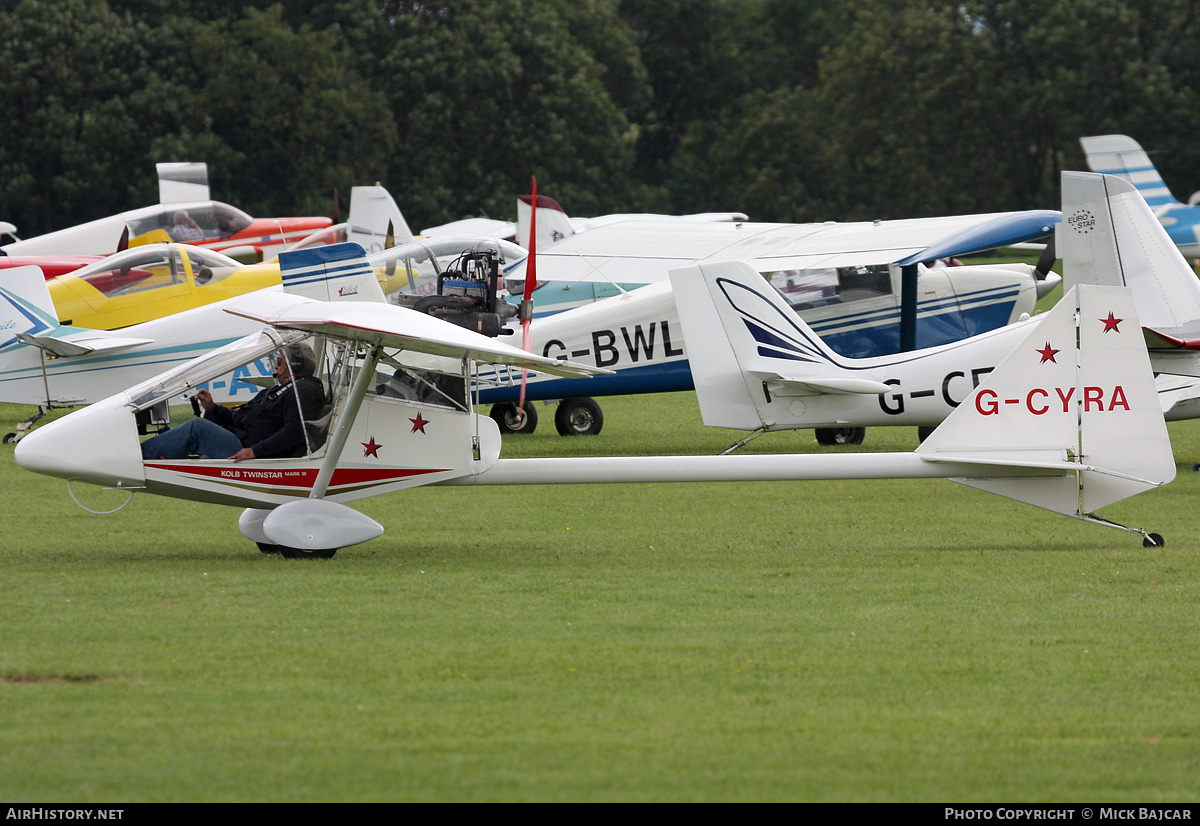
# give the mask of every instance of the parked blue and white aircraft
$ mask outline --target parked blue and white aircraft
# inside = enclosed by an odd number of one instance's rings
[[[1136,140],[1124,135],[1087,136],[1080,139],[1089,169],[1095,172],[1117,176],[1130,181],[1142,195],[1175,244],[1187,259],[1194,262],[1200,260],[1200,192],[1193,193],[1187,204],[1181,203],[1172,194],[1147,154]]]

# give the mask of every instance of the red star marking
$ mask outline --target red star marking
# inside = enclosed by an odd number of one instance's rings
[[[378,449],[383,446],[375,442],[373,437],[373,435],[368,443],[361,443],[364,448],[364,457],[370,456],[373,457],[378,458]]]
[[[1036,351],[1042,356],[1040,363],[1044,363],[1048,361],[1056,363],[1055,354],[1061,351],[1058,349],[1052,349],[1048,341],[1046,342],[1045,347]]]
[[[413,426],[410,432],[414,433],[419,431],[423,434],[425,434],[424,426],[430,422],[423,419],[420,412],[416,418],[410,418],[410,422],[412,422]]]
[[[1112,331],[1120,332],[1117,325],[1125,319],[1116,319],[1111,311],[1108,315],[1107,319],[1100,319],[1105,326],[1104,331],[1105,334],[1111,330]]]

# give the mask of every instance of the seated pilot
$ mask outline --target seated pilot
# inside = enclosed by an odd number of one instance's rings
[[[183,209],[174,214],[174,225],[168,233],[175,242],[189,242],[203,239],[204,233],[196,221]]]
[[[232,410],[215,403],[207,390],[200,390],[195,396],[203,409],[202,418],[191,419],[179,427],[169,430],[142,443],[143,459],[179,459],[194,456],[225,458],[238,462],[248,459],[294,456],[305,447],[304,417],[316,416],[325,404],[324,390],[319,379],[315,378],[316,359],[311,346],[301,343],[290,345],[277,355],[274,370],[277,386],[262,391],[240,408]]]

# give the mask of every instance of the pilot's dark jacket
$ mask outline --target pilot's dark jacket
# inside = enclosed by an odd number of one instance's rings
[[[204,412],[203,416],[237,435],[243,446],[252,448],[256,458],[285,457],[295,455],[305,444],[303,420],[317,418],[325,403],[324,392],[321,382],[313,377],[301,377],[285,385],[265,389],[235,411],[218,405]],[[298,393],[303,414],[302,419],[294,393]]]

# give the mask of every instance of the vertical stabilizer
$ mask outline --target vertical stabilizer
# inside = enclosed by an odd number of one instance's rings
[[[1131,286],[1141,324],[1157,330],[1178,329],[1200,320],[1200,283],[1185,259],[1144,200],[1127,180],[1111,176],[1087,173],[1063,172],[1063,221],[1059,229],[1058,247],[1063,261],[1065,291],[1080,283]]]
[[[184,203],[210,200],[210,194],[206,162],[186,162],[184,163],[156,163],[159,184],[160,204]]]
[[[1149,205],[1153,208],[1179,203],[1172,195],[1145,151],[1136,141],[1126,135],[1105,135],[1079,138],[1085,154],[1088,167],[1092,172],[1121,177],[1133,184]]]
[[[688,358],[705,425],[750,430],[776,425],[765,387],[776,380],[822,387],[821,392],[882,392],[887,387],[856,385],[855,360],[837,356],[806,324],[767,280],[745,261],[728,261],[670,270],[669,276],[687,347]],[[795,365],[794,376],[782,365]]]
[[[357,186],[352,188],[347,229],[347,241],[359,244],[367,251],[373,253],[387,248],[390,230],[392,246],[413,242],[414,237],[399,208],[386,188],[377,186]]]
[[[362,247],[353,242],[281,253],[279,258],[283,288],[287,292],[321,301],[353,300],[358,301],[376,301],[382,303],[386,301],[376,276],[368,262]]]
[[[1023,344],[1013,351],[916,451],[926,461],[997,465],[996,478],[959,479],[962,483],[1067,515],[1086,519],[1101,507],[1170,481],[1175,476],[1175,465],[1132,295],[1127,288],[1081,285],[1068,293],[1043,319]],[[1013,467],[1045,471],[1045,478],[1011,479]]]
[[[536,247],[530,247],[529,240],[532,218],[531,195],[518,196],[517,205],[518,218],[515,242],[526,249],[541,249],[576,233],[569,218],[557,202],[545,196],[539,196],[536,224]]]
[[[18,334],[39,335],[59,327],[59,321],[47,287],[43,271],[38,266],[23,266],[5,270],[0,283],[0,349],[16,343]]]

